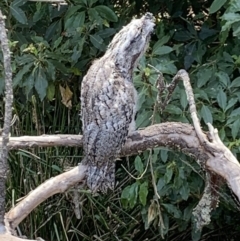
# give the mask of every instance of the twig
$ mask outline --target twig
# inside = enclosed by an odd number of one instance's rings
[[[161,72],[153,66],[149,64],[148,65],[148,66],[154,69],[158,74],[157,80],[156,82],[156,86],[158,90],[157,99],[156,103],[155,101],[153,116],[154,115],[159,107],[160,107],[161,114],[163,112],[170,100],[173,93],[180,79],[178,75],[175,75],[171,83],[166,86],[165,87],[164,78]],[[166,94],[164,101],[163,98],[163,93],[165,89],[167,92],[167,96]]]
[[[192,88],[190,83],[190,79],[188,73],[184,70],[179,70],[176,75],[175,77],[178,79],[182,79],[185,89],[189,106],[191,117],[192,118],[194,127],[196,131],[198,137],[201,143],[204,143],[207,139],[206,135],[203,132],[200,125],[200,122],[197,116],[197,112],[195,102]]]
[[[4,68],[5,86],[5,105],[4,124],[2,132],[2,144],[0,152],[0,225],[4,224],[5,205],[5,201],[6,189],[5,184],[7,176],[8,169],[8,165],[7,161],[8,157],[8,148],[7,143],[8,145],[9,139],[10,129],[12,117],[12,104],[13,100],[12,81],[12,75],[11,62],[10,53],[7,36],[5,26],[5,18],[0,9],[0,37],[1,47],[3,55]]]
[[[146,172],[148,168],[149,162],[150,159],[148,158],[147,164],[144,170],[139,177],[135,177],[129,172],[128,171],[122,164],[121,166],[128,174],[128,175],[132,177],[133,179],[138,180],[142,179],[142,178]]]

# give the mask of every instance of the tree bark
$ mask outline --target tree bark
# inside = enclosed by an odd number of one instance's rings
[[[237,161],[232,161],[233,155],[222,155],[222,149],[215,150],[219,153],[218,157],[214,156],[206,150],[204,146],[200,143],[194,128],[189,124],[170,122],[150,126],[142,130],[136,131],[129,136],[120,156],[130,156],[152,148],[162,146],[177,150],[191,156],[203,164],[205,164],[208,169],[216,173],[225,179],[240,201],[239,185],[240,187],[240,166]],[[41,185],[36,189],[30,193],[15,207],[10,210],[6,215],[6,217],[13,229],[38,205],[52,195],[58,193],[62,193],[79,182],[83,182],[85,174],[84,174],[86,167],[81,165],[71,170],[48,180]],[[79,148],[82,144],[82,136],[78,135],[64,135],[64,142],[59,138],[47,136],[48,141],[43,142],[43,140],[46,136],[34,137],[35,145],[42,146],[51,143],[55,145],[66,145],[65,140],[70,140],[70,146],[76,146],[79,142]],[[17,137],[12,141],[13,136],[10,140],[9,146],[16,147]],[[29,138],[26,138],[25,147],[29,147]],[[21,143],[21,149],[25,146]],[[22,141],[23,137],[19,137]],[[51,141],[52,138],[55,141]]]
[[[5,205],[6,187],[5,187],[8,169],[8,161],[7,163],[8,155],[8,145],[11,122],[12,116],[12,104],[13,100],[12,79],[12,74],[11,63],[10,52],[8,44],[8,40],[5,27],[5,18],[0,9],[0,43],[3,55],[4,74],[5,84],[5,102],[4,125],[2,131],[1,129],[2,135],[2,142],[0,148],[0,233],[5,231],[4,222],[5,209]]]

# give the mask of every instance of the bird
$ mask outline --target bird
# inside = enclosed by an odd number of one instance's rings
[[[140,18],[134,19],[120,30],[113,38],[103,56],[92,63],[87,73],[83,78],[81,85],[81,112],[84,156],[82,163],[87,166],[86,177],[86,182],[88,187],[93,193],[100,192],[106,193],[109,189],[114,191],[115,183],[115,170],[116,160],[119,156],[122,148],[129,134],[135,130],[135,118],[137,107],[137,92],[133,84],[133,77],[134,69],[137,65],[141,56],[144,54],[149,44],[150,38],[155,26],[155,19],[153,15],[148,12]]]

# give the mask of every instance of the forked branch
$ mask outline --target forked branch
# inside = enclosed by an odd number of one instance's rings
[[[193,98],[192,89],[186,86],[190,84],[188,75],[186,71],[182,70],[177,73],[177,78],[183,79],[189,102],[191,115],[194,123],[194,128],[189,124],[170,122],[150,126],[142,130],[137,131],[130,135],[120,155],[125,156],[133,155],[148,149],[161,146],[179,150],[186,154],[191,156],[200,162],[207,171],[211,171],[223,178],[238,198],[240,200],[240,173],[240,165],[233,155],[222,142],[218,136],[217,131],[209,123],[209,136],[202,131],[200,125],[196,112],[195,103]],[[68,172],[64,173],[45,182],[32,192],[7,214],[7,218],[14,228],[39,204],[55,193],[63,192],[75,184],[83,181],[85,168],[81,165]],[[57,145],[66,145],[66,137],[70,146],[82,145],[81,136],[71,135],[68,136],[64,135],[59,138],[47,136],[48,142]],[[42,141],[45,136],[35,137],[34,146],[47,146]],[[205,217],[204,224],[199,222],[198,227],[200,228],[205,224],[209,217],[211,209],[212,201],[208,204],[209,212]],[[13,141],[10,139],[9,147],[19,146],[16,136]],[[201,220],[202,216],[202,208],[196,208],[197,212],[197,220]],[[209,192],[209,183],[207,183],[206,190],[206,196]],[[59,180],[62,180],[63,187],[59,188]],[[21,148],[25,147],[22,144]],[[47,185],[48,189],[45,188]]]

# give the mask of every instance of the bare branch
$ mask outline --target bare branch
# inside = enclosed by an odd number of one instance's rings
[[[207,139],[206,135],[202,132],[199,120],[197,116],[197,112],[195,102],[192,88],[190,83],[190,79],[188,73],[184,70],[179,70],[176,75],[179,78],[183,80],[183,83],[186,91],[187,99],[188,100],[191,117],[192,118],[194,127],[196,131],[198,137],[201,143],[204,143]]]
[[[5,26],[5,18],[0,9],[0,37],[1,47],[3,55],[4,68],[5,86],[5,105],[4,124],[2,132],[2,140],[0,152],[0,225],[4,225],[5,204],[5,200],[6,190],[5,184],[7,176],[8,168],[7,157],[8,159],[8,146],[10,129],[12,117],[12,104],[13,100],[12,81],[12,75],[11,62],[10,53],[6,31]]]
[[[28,239],[27,240],[25,239],[24,239],[17,237],[11,235],[11,234],[6,233],[4,234],[0,234],[0,241],[35,241],[37,240],[33,240],[31,239],[32,240]]]
[[[121,155],[124,156],[132,155],[154,147],[163,146],[173,149],[177,149],[193,157],[201,162],[205,162],[206,160],[211,161],[204,148],[200,143],[198,138],[192,126],[188,124],[169,122],[171,123],[164,123],[147,127],[143,130],[136,131],[129,137],[122,151]],[[58,192],[62,192],[74,184],[82,181],[84,177],[84,166],[80,166],[70,171],[48,180],[32,192],[7,214],[7,217],[12,227],[16,227],[22,219],[23,219],[40,203],[50,196]],[[76,136],[72,135],[67,140],[72,141],[71,145],[78,143],[81,145],[81,136]],[[235,179],[231,181],[230,189],[232,186],[240,185],[240,179]],[[240,176],[240,167],[236,168],[234,165],[234,168],[236,175]],[[38,142],[38,138],[39,137],[34,137],[36,145]],[[219,162],[226,162],[226,159],[220,159]],[[64,183],[63,187],[60,187],[59,183]],[[224,168],[222,176],[226,174]],[[65,140],[64,145],[66,146],[66,135]],[[49,141],[52,139],[48,136]],[[63,144],[61,140],[59,144]],[[40,138],[45,138],[42,135]],[[239,194],[238,198],[240,198]]]
[[[85,176],[86,166],[80,165],[71,170],[57,176],[48,180],[39,186],[34,190],[28,194],[28,195],[6,214],[6,218],[10,225],[12,229],[16,228],[19,223],[26,217],[27,217],[29,213],[41,203],[47,199],[55,194],[64,192],[77,183],[82,182]]]
[[[77,147],[82,146],[82,136],[80,135],[65,135],[62,134],[58,135],[51,135],[31,136],[11,137],[8,146],[10,150],[19,149],[24,149],[38,147],[49,147],[53,146],[57,147],[58,146]],[[0,138],[0,145],[2,142],[2,138]]]
[[[227,182],[229,186],[239,199],[240,201],[240,190],[239,186],[240,182],[240,164],[230,150],[225,146],[221,140],[218,135],[218,131],[208,122],[209,135],[204,134],[201,128],[199,120],[197,116],[197,112],[190,80],[188,73],[184,70],[180,70],[177,74],[178,77],[183,80],[184,85],[187,97],[189,103],[190,111],[196,133],[199,139],[201,145],[205,150],[206,155],[209,157],[205,159],[205,162],[201,163],[203,167],[217,174],[223,178]],[[201,229],[205,225],[209,222],[210,218],[211,205],[214,201],[214,194],[211,193],[212,189],[209,186],[210,182],[207,181],[206,184],[207,184],[203,195],[195,211],[195,217],[197,217],[197,222],[196,226]],[[211,172],[209,172],[208,176],[212,176]],[[203,205],[206,209],[204,211]],[[201,215],[204,214],[204,217]]]

